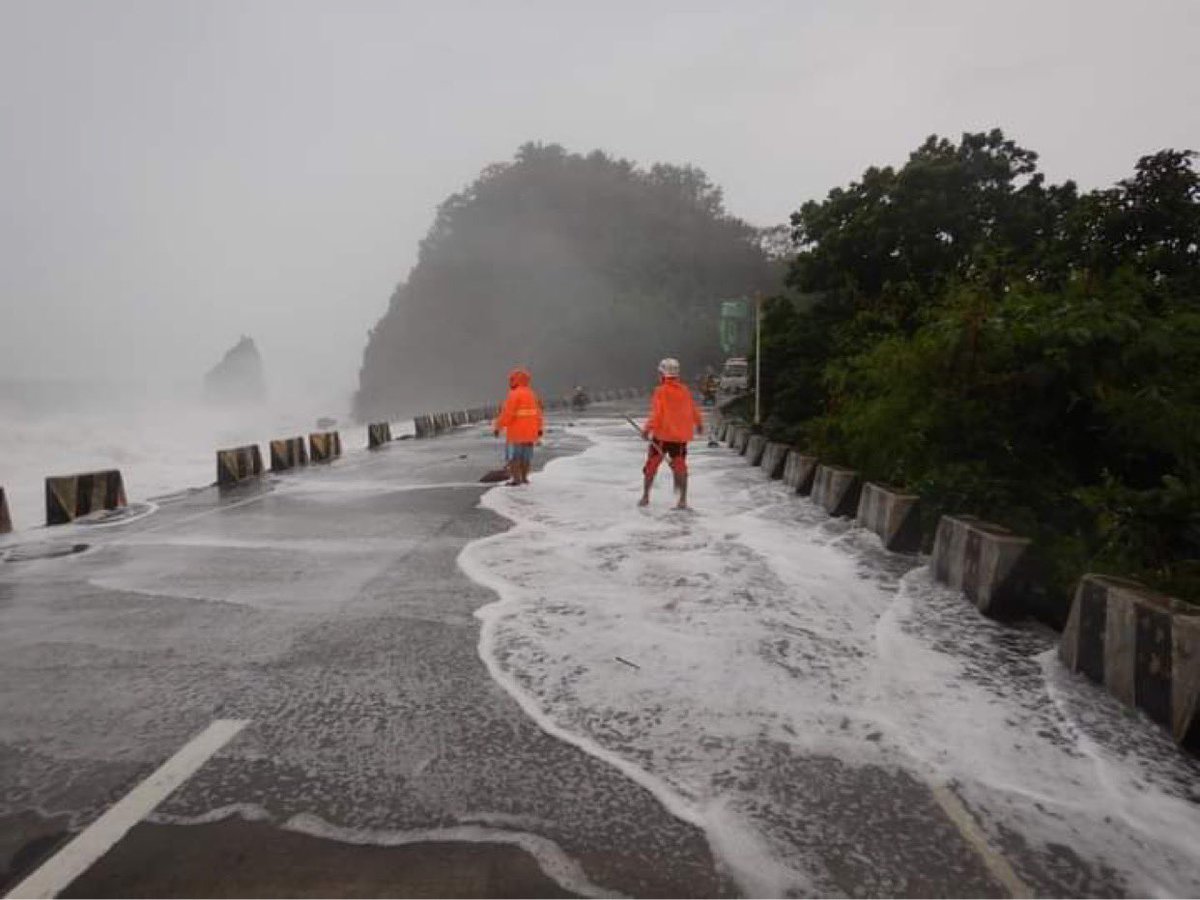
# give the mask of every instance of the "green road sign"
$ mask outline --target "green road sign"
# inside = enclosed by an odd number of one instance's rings
[[[744,299],[722,300],[719,328],[720,343],[723,352],[727,355],[743,354],[747,352],[749,347],[751,326],[750,315],[750,302]]]

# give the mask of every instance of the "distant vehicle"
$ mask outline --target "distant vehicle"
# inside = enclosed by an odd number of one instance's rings
[[[720,390],[724,393],[738,393],[748,390],[749,385],[748,376],[748,363],[745,357],[734,357],[726,360],[719,382]]]

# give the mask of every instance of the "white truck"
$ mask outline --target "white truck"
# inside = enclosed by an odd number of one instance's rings
[[[749,386],[747,358],[741,357],[734,357],[726,360],[720,377],[719,388],[722,393],[733,394],[747,391]]]

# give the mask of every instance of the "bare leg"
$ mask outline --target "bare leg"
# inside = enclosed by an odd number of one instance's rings
[[[654,480],[654,475],[644,475],[644,485],[643,494],[637,505],[643,507],[649,504],[650,491]]]
[[[678,488],[679,496],[676,509],[688,509],[687,498],[688,477],[686,473],[675,473],[676,484]]]
[[[522,484],[528,484],[529,480],[528,476],[531,468],[531,463],[529,462],[525,461],[520,464],[520,480]]]

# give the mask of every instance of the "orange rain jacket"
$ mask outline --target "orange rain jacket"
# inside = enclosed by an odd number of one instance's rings
[[[653,438],[666,443],[689,442],[702,425],[701,413],[695,404],[689,389],[678,378],[664,378],[652,396],[650,417],[646,424],[646,429]]]
[[[531,379],[528,373],[522,370],[514,370],[509,377],[510,390],[500,413],[494,421],[494,431],[505,430],[507,444],[523,444],[536,442],[543,432],[543,417],[540,399],[530,386]]]

